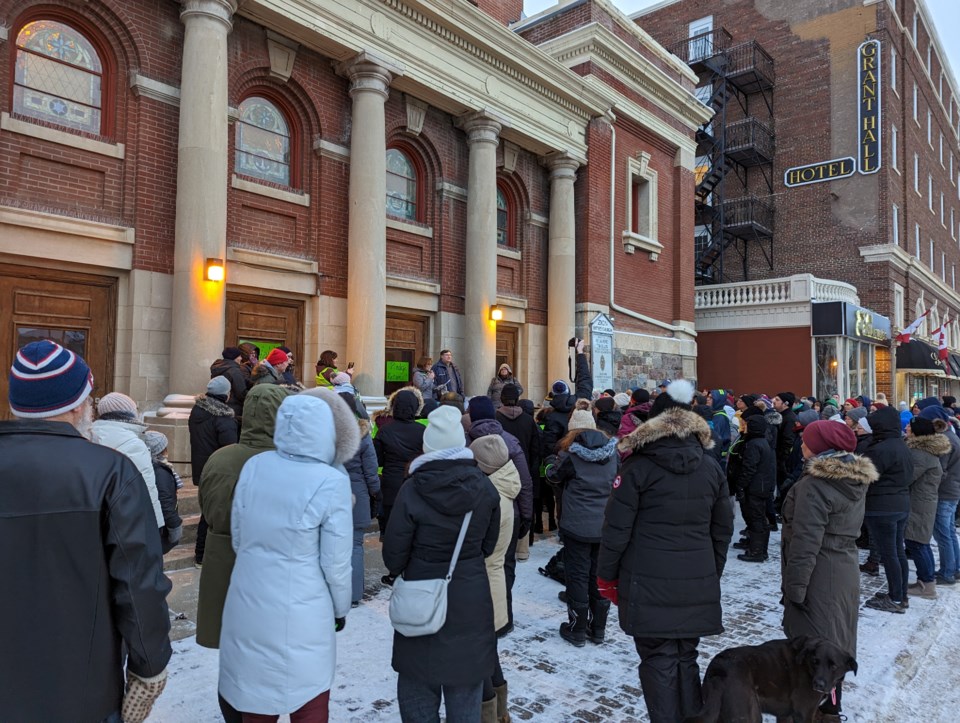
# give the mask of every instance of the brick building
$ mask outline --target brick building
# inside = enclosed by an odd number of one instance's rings
[[[960,356],[939,363],[931,334],[950,314],[945,336],[951,351],[960,347],[960,297],[956,289],[956,268],[960,262],[960,94],[923,0],[892,0],[770,3],[741,0],[720,4],[696,0],[664,2],[632,16],[641,27],[699,71],[698,96],[720,110],[710,127],[698,133],[696,295],[700,377],[706,383],[743,389],[792,387],[799,392],[854,394],[895,393],[897,399],[955,392],[960,384]],[[915,342],[895,348],[889,339],[888,321],[895,333],[932,305],[934,310]]]
[[[531,398],[542,397],[550,380],[567,375],[567,338],[595,334],[593,361],[599,376],[612,371],[620,386],[696,372],[692,265],[694,132],[711,114],[692,94],[697,76],[605,0],[568,2],[520,23],[522,0],[378,0],[331,1],[237,0],[0,0],[0,65],[9,82],[0,84],[0,341],[5,356],[37,336],[57,338],[91,359],[99,393],[120,389],[170,419],[205,383],[223,345],[247,341],[293,348],[299,377],[312,380],[314,362],[326,347],[357,366],[356,384],[366,395],[379,396],[407,379],[419,357],[452,348],[470,394],[483,393],[500,360],[510,361]],[[223,264],[225,281],[207,279],[207,268]]]

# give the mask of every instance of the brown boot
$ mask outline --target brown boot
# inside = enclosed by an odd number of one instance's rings
[[[510,723],[511,717],[508,708],[508,687],[506,681],[503,685],[493,688],[496,694],[497,708],[497,723]]]
[[[860,572],[876,577],[879,575],[879,562],[869,561],[859,565]]]
[[[493,698],[482,702],[480,723],[498,723],[497,718],[497,698]]]
[[[909,595],[929,599],[937,599],[936,583],[935,581],[925,582],[918,580],[916,582],[908,585],[908,591]]]

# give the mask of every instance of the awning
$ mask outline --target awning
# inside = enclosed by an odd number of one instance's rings
[[[954,378],[960,379],[960,355],[952,353],[949,353],[947,361],[947,374]]]
[[[932,345],[917,339],[913,339],[909,342],[898,346],[896,350],[896,371],[921,376],[945,376],[955,374],[948,360],[944,361],[939,358],[939,350]]]

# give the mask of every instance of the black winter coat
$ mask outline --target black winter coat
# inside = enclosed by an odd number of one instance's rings
[[[938,491],[938,500],[951,501],[960,499],[960,440],[952,427],[944,433],[951,446],[951,451],[947,454],[940,457],[943,474]]]
[[[576,399],[591,399],[593,391],[593,381],[588,361],[585,354],[577,354],[576,359],[576,389],[573,395],[562,393],[554,396],[550,402],[551,411],[544,420],[543,443],[542,449],[544,457],[556,454],[556,446],[567,432],[569,417],[574,408]]]
[[[578,434],[569,448],[560,452],[558,463],[548,468],[548,481],[563,487],[563,513],[558,525],[565,536],[583,542],[600,543],[605,511],[617,472],[619,460],[616,449],[617,440],[597,430],[587,430]]]
[[[378,464],[382,468],[381,485],[384,506],[392,507],[405,478],[407,465],[423,453],[423,438],[425,427],[414,420],[420,401],[411,393],[403,393],[396,396],[392,412],[392,422],[378,428],[374,443]]]
[[[244,374],[244,370],[235,360],[218,359],[211,364],[210,373],[211,379],[221,375],[231,383],[231,391],[227,404],[234,412],[236,418],[242,418],[243,405],[250,383],[249,373]]]
[[[796,436],[795,428],[797,423],[797,416],[789,406],[780,413],[782,418],[777,435],[776,460],[777,468],[777,478],[778,482],[784,481],[788,472],[788,464]]]
[[[515,511],[521,520],[532,520],[533,514],[533,480],[530,470],[528,461],[517,438],[504,430],[500,422],[490,419],[484,419],[472,423],[467,435],[470,442],[482,436],[495,435],[500,436],[506,443],[510,457],[517,469],[521,480],[521,491],[515,499]]]
[[[619,432],[619,428],[623,413],[622,411],[616,409],[614,410],[598,412],[596,416],[596,424],[599,430],[611,437],[617,436]]]
[[[909,490],[914,474],[914,464],[910,451],[901,435],[899,413],[891,407],[884,407],[869,415],[867,419],[872,430],[872,442],[863,453],[873,464],[879,474],[879,479],[869,486],[866,498],[865,514],[907,512],[910,508],[910,495]]]
[[[113,449],[87,441],[69,423],[40,420],[0,421],[0,571],[5,592],[0,598],[0,718],[6,721],[43,721],[47,723],[95,723],[120,710],[124,687],[124,658],[129,670],[144,678],[163,672],[171,656],[168,609],[165,598],[172,585],[163,574],[160,538],[152,505],[143,479],[133,462]]]
[[[733,512],[720,465],[704,450],[712,445],[711,431],[700,415],[674,407],[659,414],[619,442],[619,450],[631,453],[623,464],[607,506],[598,563],[598,577],[609,580],[619,579],[619,615],[621,628],[631,637],[690,638],[723,633],[720,582],[733,529]]]
[[[747,429],[742,450],[742,461],[739,477],[736,481],[737,488],[749,495],[767,497],[773,492],[776,481],[776,462],[774,453],[767,441],[766,435],[769,425],[763,415],[753,415],[747,421]]]
[[[190,439],[192,479],[194,484],[198,486],[205,463],[213,453],[224,446],[237,443],[239,438],[239,432],[233,410],[226,403],[208,395],[199,395],[187,421]]]
[[[168,466],[154,461],[153,467],[161,510],[163,514],[164,526],[160,530],[162,545],[162,551],[165,555],[176,545],[170,544],[168,531],[182,526],[182,519],[178,513],[176,480],[172,471]]]
[[[390,573],[411,580],[436,579],[446,575],[465,514],[472,509],[473,513],[448,592],[448,608],[445,625],[434,635],[410,637],[394,632],[392,666],[397,672],[434,685],[465,685],[478,684],[493,673],[497,657],[493,604],[484,559],[493,553],[499,535],[500,517],[500,496],[488,477],[482,473],[473,459],[441,459],[412,465],[411,475],[397,497],[383,543],[383,560]]]
[[[497,412],[497,419],[504,430],[516,437],[524,454],[531,477],[536,481],[539,476],[540,464],[542,457],[541,453],[542,435],[539,427],[532,416],[523,412],[522,408],[518,406],[502,406]]]

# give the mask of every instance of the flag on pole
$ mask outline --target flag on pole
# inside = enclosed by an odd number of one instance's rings
[[[912,334],[916,333],[919,328],[929,314],[931,310],[929,307],[924,313],[898,334],[895,340],[901,343],[908,343]]]
[[[947,317],[945,315],[943,322],[939,328],[937,337],[938,345],[938,353],[940,360],[946,360],[948,355],[948,351],[946,337],[946,333],[948,321]]]

